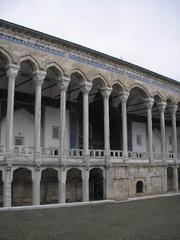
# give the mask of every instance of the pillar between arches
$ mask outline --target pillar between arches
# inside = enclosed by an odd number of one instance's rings
[[[12,185],[12,173],[13,175],[11,167],[7,166],[4,173],[3,178],[3,207],[11,207],[11,195],[12,189],[11,191]]]

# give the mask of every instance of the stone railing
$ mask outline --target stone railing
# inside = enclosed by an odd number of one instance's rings
[[[32,156],[34,153],[34,148],[32,147],[19,146],[15,145],[14,148],[13,152],[14,152],[15,155]]]
[[[110,157],[115,158],[122,158],[123,156],[123,151],[119,150],[110,150]]]
[[[69,157],[82,157],[83,155],[83,149],[70,149],[68,153]]]
[[[174,159],[174,153],[167,153],[167,159],[171,160]]]
[[[105,156],[105,151],[101,149],[92,149],[88,151],[90,152],[89,153],[90,157],[100,157],[100,158]]]
[[[153,155],[153,159],[158,160],[163,160],[165,156],[164,153],[161,152],[159,153],[154,152]]]
[[[5,155],[5,146],[4,145],[0,145],[0,154],[1,156]]]
[[[58,157],[59,153],[59,149],[56,147],[42,147],[41,150],[41,155],[44,157]]]
[[[148,159],[149,155],[147,152],[134,152],[128,151],[128,158],[131,159]]]

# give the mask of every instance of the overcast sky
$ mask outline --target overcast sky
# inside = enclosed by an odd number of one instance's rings
[[[169,77],[174,79],[180,81],[180,0],[73,0],[6,0],[0,0],[0,18],[37,30],[74,42],[122,59]]]

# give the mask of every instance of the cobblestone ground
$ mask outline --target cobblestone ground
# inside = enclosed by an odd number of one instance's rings
[[[180,196],[171,197],[124,203],[106,204],[91,206],[84,206],[64,208],[54,209],[33,210],[12,212],[0,212],[0,240],[83,240],[180,240]]]

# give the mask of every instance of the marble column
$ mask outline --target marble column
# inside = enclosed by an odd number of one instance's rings
[[[127,129],[127,100],[129,96],[129,92],[123,91],[125,92],[120,93],[121,108],[122,116],[122,134],[123,142],[122,140],[123,146],[123,156],[124,160],[127,160],[128,158],[128,143],[127,134],[128,136]]]
[[[83,202],[89,201],[89,170],[88,168],[84,168],[82,174],[82,182],[83,198]]]
[[[166,142],[165,127],[165,119],[164,115],[166,106],[167,105],[166,102],[160,102],[159,104],[158,102],[158,106],[160,113],[160,120],[161,136],[161,151],[163,155],[163,160],[165,161],[167,160],[166,151]]]
[[[39,71],[34,72],[33,81],[34,79],[35,87],[35,123],[34,140],[34,159],[35,163],[39,165],[41,160],[41,103],[42,91],[42,87],[46,74],[46,72],[38,70]]]
[[[150,98],[146,99],[146,100],[145,104],[147,108],[147,117],[148,133],[148,143],[149,155],[149,159],[151,163],[153,159],[153,145],[152,147],[153,141],[152,125],[152,108],[154,101],[154,99],[153,98]]]
[[[19,65],[11,64],[10,64],[7,69],[7,72],[6,72],[8,79],[8,90],[7,109],[7,115],[6,139],[6,151],[8,155],[11,154],[9,155],[13,154],[13,150],[14,142],[13,136],[14,132],[13,127],[14,107],[14,101],[15,85],[15,81],[17,77],[20,67]]]
[[[177,161],[177,135],[176,120],[176,113],[178,108],[177,105],[174,105],[170,106],[170,111],[172,115],[172,129],[173,137],[172,135],[173,139],[173,146],[174,160]]]
[[[35,168],[34,173],[34,175],[32,175],[32,185],[33,183],[32,190],[32,199],[33,205],[40,205],[40,186],[41,176],[41,172],[39,168]]]
[[[58,202],[61,203],[66,203],[66,180],[67,172],[64,166],[62,168],[61,166],[58,176]]]
[[[4,173],[3,180],[3,207],[11,207],[11,195],[12,189],[11,191],[12,181],[12,174],[13,174],[11,170],[11,168],[9,168],[8,165]]]
[[[104,105],[104,142],[105,156],[105,160],[107,164],[110,160],[110,133],[109,116],[109,98],[112,91],[112,88],[110,88],[106,87],[108,88],[103,88],[101,89],[101,93],[103,97]]]
[[[89,93],[91,89],[92,85],[92,83],[88,82],[83,82],[81,85],[81,91],[83,94],[83,150],[84,162],[87,163],[88,163],[89,159]]]
[[[60,96],[60,115],[59,132],[59,161],[62,165],[66,160],[67,153],[66,138],[66,93],[70,82],[70,78],[66,76],[61,76],[59,80]]]

